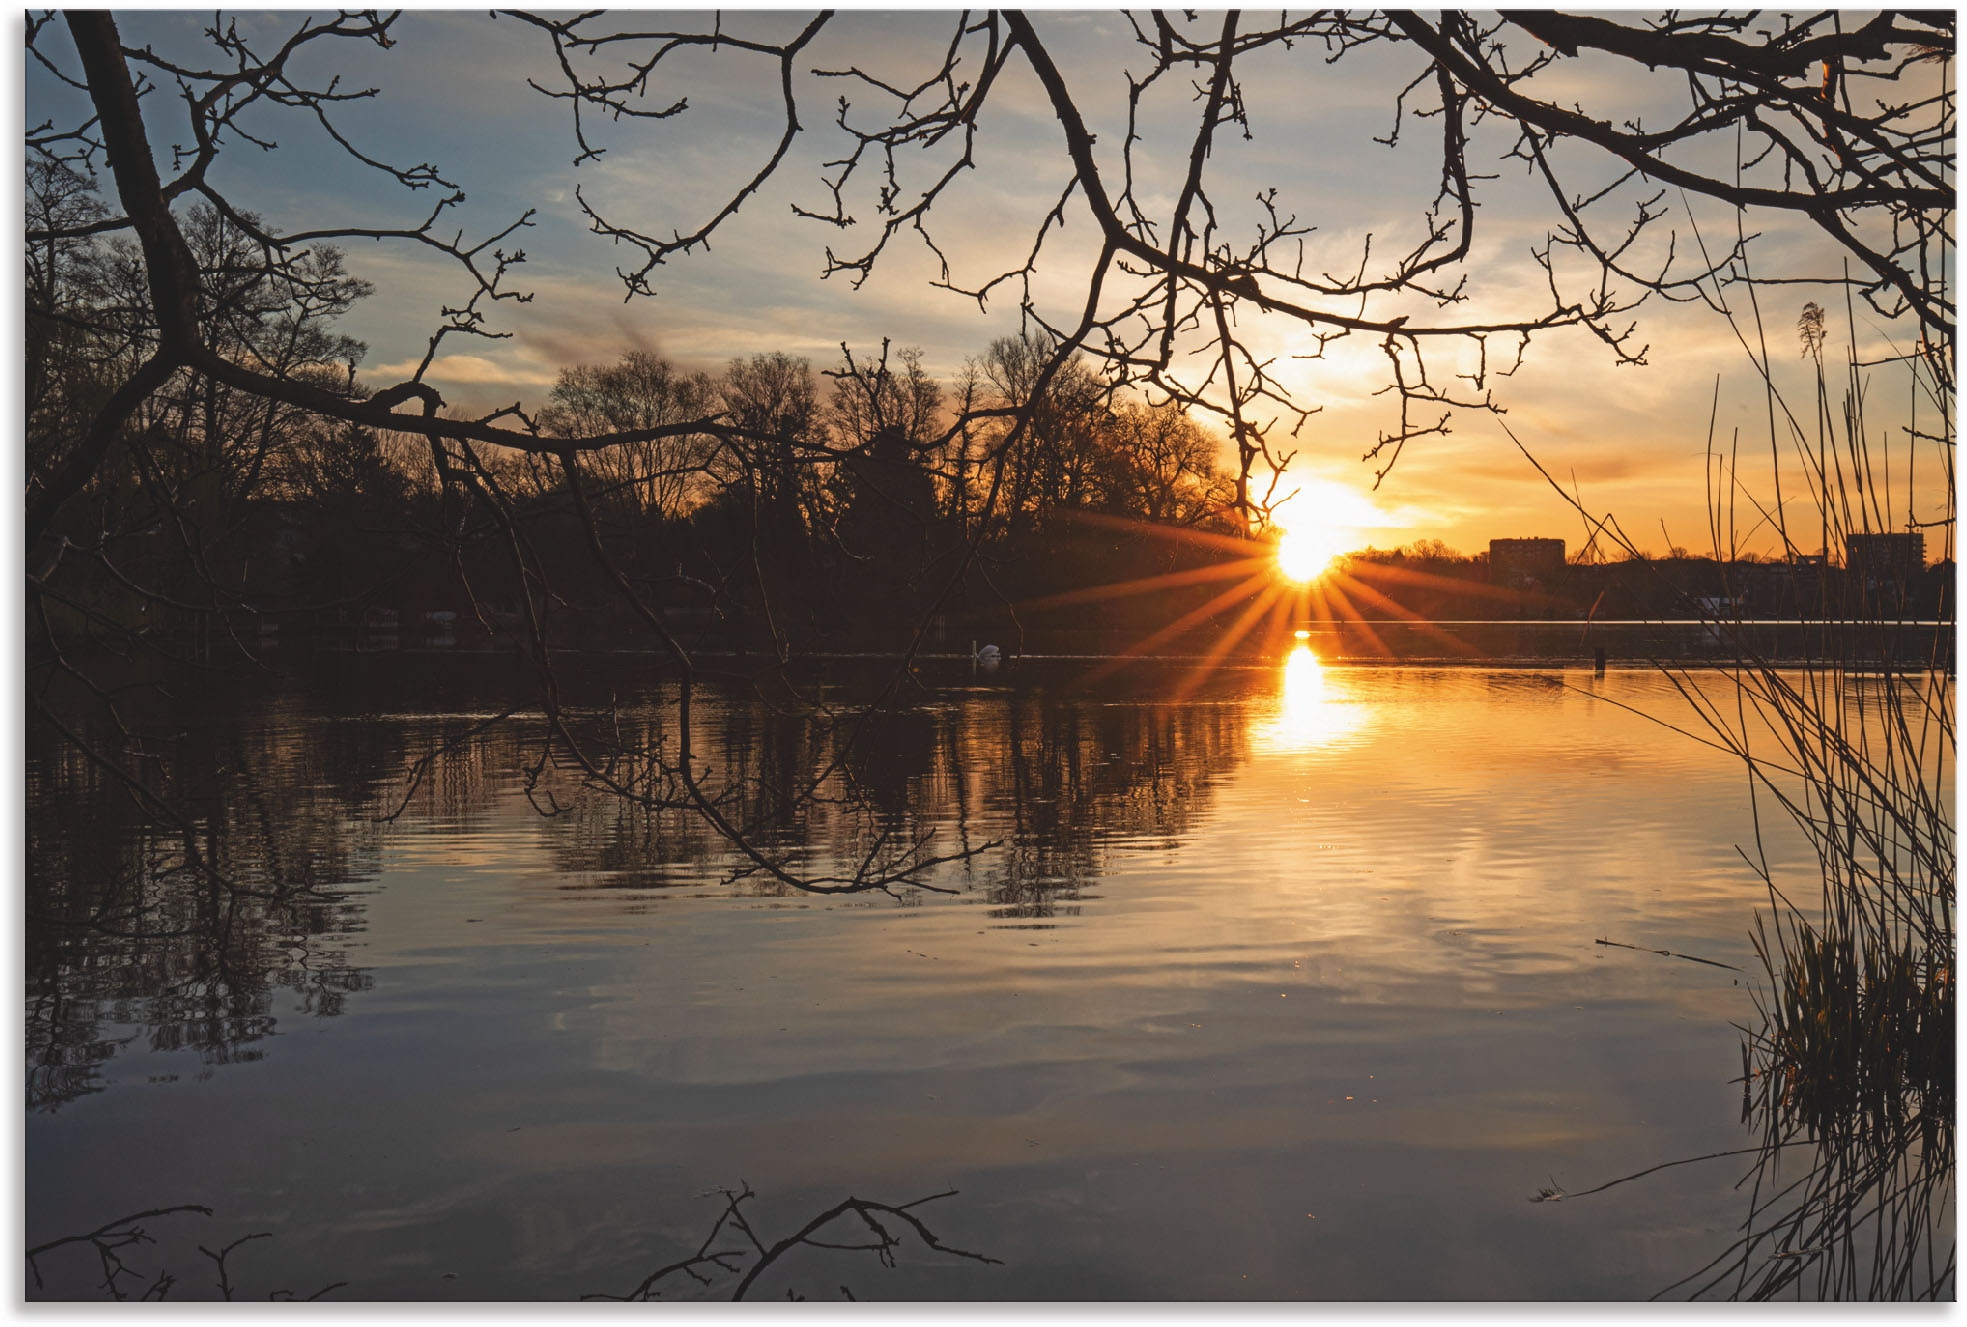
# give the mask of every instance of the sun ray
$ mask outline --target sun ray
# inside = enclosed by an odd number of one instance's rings
[[[1248,574],[1262,564],[1262,558],[1249,558],[1243,560],[1062,592],[1019,602],[1016,607],[1027,610],[1093,602],[1197,584]]]
[[[1300,593],[1280,595],[1274,604],[1265,634],[1267,641],[1279,641],[1287,638],[1297,604],[1303,601],[1304,596]],[[1301,587],[1292,587],[1295,591]]]
[[[1341,587],[1335,583],[1327,587],[1327,592],[1337,603],[1342,613],[1366,639],[1379,656],[1385,657],[1391,653],[1385,642],[1359,612]]]
[[[1334,620],[1328,595],[1330,587],[1325,581],[1319,581],[1307,587],[1307,603],[1308,611],[1316,614],[1316,620],[1320,623],[1329,626]]]
[[[1140,657],[1153,648],[1184,633],[1201,621],[1251,592],[1271,576],[1266,569],[1232,587],[1148,636],[1091,670],[1082,681],[1089,684],[1106,678]]]
[[[1451,648],[1454,653],[1474,657],[1480,652],[1452,633],[1390,599],[1371,585],[1350,577],[1341,577],[1345,584],[1377,607],[1392,614],[1402,621],[1418,628],[1426,635]]]
[[[1350,570],[1346,573],[1354,582],[1367,579],[1362,573],[1365,567],[1371,567],[1372,579],[1448,590],[1478,598],[1503,601],[1514,605],[1523,592],[1490,585],[1484,582],[1447,577],[1387,563],[1365,563],[1359,572]]]
[[[1286,589],[1273,580],[1217,640],[1174,691],[1172,699],[1178,702],[1189,698],[1228,653],[1248,632],[1253,624]]]
[[[1268,545],[1254,538],[1183,527],[1173,527],[1105,513],[1085,511],[1072,511],[1065,514],[1066,523],[1097,526],[1160,538],[1167,541],[1252,555],[1253,547],[1261,551],[1254,556],[1265,556],[1268,552]]]

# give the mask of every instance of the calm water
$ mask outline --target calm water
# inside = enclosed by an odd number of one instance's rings
[[[1602,938],[1754,969],[1748,934],[1761,889],[1735,850],[1752,838],[1740,766],[1641,717],[1684,719],[1684,701],[1656,674],[1285,666],[1227,674],[1181,700],[1172,675],[1089,693],[1027,677],[941,687],[865,732],[828,791],[854,797],[782,811],[765,837],[816,869],[859,857],[879,833],[934,833],[937,851],[1002,842],[937,874],[952,896],[817,898],[732,876],[734,858],[694,820],[626,810],[549,765],[528,793],[540,730],[522,718],[473,735],[499,693],[489,663],[392,655],[326,664],[283,686],[184,701],[158,772],[200,817],[200,843],[247,891],[221,898],[171,869],[179,850],[84,762],[30,739],[26,1174],[29,1245],[149,1208],[194,1202],[214,1209],[150,1222],[183,1296],[214,1294],[208,1248],[263,1230],[228,1263],[243,1296],[347,1282],[334,1298],[557,1299],[616,1292],[697,1249],[719,1209],[706,1190],[749,1182],[752,1219],[769,1241],[849,1194],[896,1204],[955,1188],[919,1212],[944,1242],[1002,1260],[985,1266],[906,1244],[892,1270],[863,1253],[807,1253],[755,1293],[870,1298],[1645,1298],[1719,1253],[1744,1215],[1743,1158],[1676,1167],[1592,1197],[1532,1204],[1539,1188],[1580,1190],[1656,1164],[1754,1143],[1740,1119],[1740,1033],[1754,1015],[1742,972],[1593,942]],[[826,765],[849,730],[728,696],[707,707],[720,773],[787,790]],[[76,1248],[44,1258],[45,1295],[92,1295],[101,1267]],[[1764,845],[1780,876],[1813,881],[1802,840],[1764,814]]]

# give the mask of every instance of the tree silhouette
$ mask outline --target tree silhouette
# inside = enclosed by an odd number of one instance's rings
[[[747,833],[694,753],[691,699],[703,665],[681,628],[682,583],[736,583],[733,565],[662,566],[618,512],[660,509],[706,479],[746,542],[775,654],[786,652],[766,586],[814,547],[908,561],[915,625],[896,642],[906,657],[923,645],[935,607],[965,590],[994,536],[1050,507],[1204,521],[1219,482],[1165,410],[1220,422],[1235,452],[1225,487],[1239,527],[1265,522],[1296,431],[1318,406],[1294,397],[1259,330],[1287,327],[1314,358],[1353,338],[1371,343],[1396,417],[1367,452],[1383,477],[1411,442],[1447,431],[1457,410],[1498,410],[1497,383],[1560,330],[1589,333],[1613,363],[1644,362],[1638,312],[1650,299],[1723,301],[1729,288],[1777,279],[1842,286],[1917,332],[1915,351],[1946,391],[1953,382],[1951,13],[1603,17],[1509,11],[1489,19],[1394,10],[1285,16],[1137,14],[1123,78],[1076,68],[1042,16],[999,10],[935,17],[947,38],[911,70],[836,35],[836,16],[762,16],[739,31],[643,17],[509,15],[538,35],[558,74],[535,92],[570,112],[575,162],[602,156],[601,126],[719,124],[664,89],[674,69],[741,64],[764,71],[778,131],[732,193],[664,230],[580,191],[582,215],[618,251],[625,294],[649,298],[657,270],[706,248],[780,176],[814,166],[801,150],[823,93],[848,150],[818,164],[820,201],[793,221],[833,236],[818,269],[858,285],[901,244],[922,244],[942,292],[1018,309],[1020,334],[995,346],[936,419],[917,363],[849,357],[824,404],[800,365],[766,356],[736,365],[714,391],[645,360],[570,372],[547,409],[457,413],[426,379],[447,340],[506,337],[529,296],[512,284],[530,212],[471,236],[454,225],[466,195],[436,164],[398,165],[342,130],[341,112],[378,92],[305,75],[349,43],[391,48],[397,19],[370,11],[296,20],[272,47],[215,18],[198,61],[126,43],[107,12],[31,16],[27,50],[85,109],[29,124],[28,596],[39,643],[72,673],[60,642],[75,631],[137,633],[152,604],[224,624],[258,606],[223,591],[227,503],[252,486],[359,484],[373,454],[423,453],[428,558],[460,587],[483,629],[508,633],[531,673],[548,749],[623,797],[692,808],[737,844]],[[1427,128],[1437,168],[1393,239],[1364,237],[1347,263],[1309,256],[1318,198],[1288,196],[1284,182],[1235,198],[1213,164],[1272,126],[1313,144],[1321,130],[1258,98],[1280,78],[1318,77],[1327,66],[1360,67],[1386,82],[1388,148]],[[679,678],[674,743],[655,751],[618,748],[567,707],[556,683],[556,654],[583,575]],[[369,392],[354,384],[355,352],[326,326],[362,289],[338,252],[361,239],[443,262],[459,283],[411,377]],[[389,222],[378,195],[290,229],[266,220],[239,154],[274,149],[266,124],[316,125],[382,188],[428,205],[411,224]],[[1038,107],[1057,124],[1056,156],[1031,164],[1056,201],[1027,231],[960,247],[942,238],[992,121]],[[1490,282],[1482,207],[1527,176],[1547,194],[1538,288]],[[1798,218],[1826,238],[1839,265],[1768,274],[1749,266],[1750,228],[1768,218]],[[937,855],[912,842],[825,888],[887,888],[914,880]],[[1678,202],[1695,196],[1736,210],[1733,236],[1704,234]],[[337,561],[313,592],[352,601],[352,574]],[[1637,88],[1666,110],[1642,121],[1617,100]],[[114,259],[107,270],[77,270],[98,239]],[[756,868],[800,884],[784,861],[759,850]],[[82,186],[106,165],[113,203]],[[904,665],[876,705],[907,686]]]

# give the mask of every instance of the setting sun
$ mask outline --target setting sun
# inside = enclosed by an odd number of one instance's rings
[[[1289,579],[1299,582],[1309,582],[1317,579],[1344,550],[1332,531],[1308,527],[1285,530],[1277,545],[1276,557],[1279,570]]]

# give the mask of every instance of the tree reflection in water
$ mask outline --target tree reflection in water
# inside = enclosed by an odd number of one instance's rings
[[[760,703],[725,702],[714,721],[712,766],[729,786],[727,801],[753,840],[811,870],[864,857],[884,841],[930,837],[936,852],[992,850],[946,865],[928,884],[982,890],[996,919],[1034,921],[1067,913],[1087,882],[1104,873],[1107,854],[1122,845],[1164,845],[1183,834],[1206,803],[1207,788],[1245,759],[1243,717],[1233,708],[1201,701],[1186,704],[1101,702],[1057,692],[955,692],[915,707],[870,712],[844,720],[778,711]],[[541,821],[537,830],[556,868],[614,890],[699,885],[716,872],[747,878],[725,849],[688,810],[654,810],[587,792],[568,779],[548,786],[563,814]],[[788,895],[788,886],[760,877],[747,886],[764,895]]]
[[[361,885],[377,877],[389,835],[464,831],[521,813],[563,887],[621,891],[624,907],[643,908],[645,891],[728,886],[768,897],[792,891],[752,869],[688,807],[648,807],[588,786],[579,772],[542,759],[537,721],[518,714],[493,722],[448,688],[418,715],[409,682],[388,698],[317,681],[285,693],[192,696],[143,733],[151,785],[175,815],[158,815],[74,746],[29,732],[27,912],[29,1108],[48,1109],[101,1088],[103,1066],[138,1039],[154,1051],[192,1050],[211,1068],[259,1057],[285,994],[298,1014],[331,1017],[371,980],[349,961],[345,938],[365,924]],[[927,888],[979,892],[1000,924],[1035,924],[1070,914],[1115,852],[1166,846],[1190,830],[1214,783],[1244,761],[1249,743],[1241,709],[1213,701],[1095,699],[1043,687],[953,690],[880,711],[792,709],[729,694],[705,707],[698,747],[725,813],[757,845],[811,875],[853,864],[902,841],[963,855],[923,877]],[[617,744],[655,747],[667,740],[660,694],[595,710]]]
[[[781,1261],[805,1248],[836,1253],[872,1253],[883,1268],[892,1268],[908,1234],[929,1250],[978,1263],[998,1265],[1001,1260],[945,1244],[917,1213],[930,1202],[956,1195],[951,1189],[896,1206],[851,1196],[817,1214],[787,1236],[769,1242],[754,1226],[744,1205],[756,1196],[748,1184],[738,1190],[720,1189],[725,1206],[695,1253],[652,1271],[628,1294],[588,1293],[581,1298],[592,1300],[646,1301],[683,1296],[699,1298],[726,1294],[731,1301],[744,1300]],[[783,1288],[786,1300],[804,1300],[809,1297],[789,1285]],[[857,1298],[846,1284],[839,1284],[838,1293],[847,1301]]]
[[[150,782],[176,809],[176,823],[150,815],[128,788],[68,744],[30,739],[27,772],[27,1089],[30,1108],[50,1108],[99,1088],[101,1067],[128,1041],[142,1036],[153,1051],[196,1050],[206,1067],[258,1058],[256,1043],[274,1031],[276,993],[288,992],[302,1014],[332,1017],[370,978],[350,965],[338,938],[360,926],[360,905],[350,887],[374,876],[379,858],[379,829],[363,814],[372,799],[360,773],[403,758],[385,734],[351,725],[320,725],[299,738],[276,724],[243,725],[191,716],[181,733],[151,741]],[[140,1029],[121,1039],[105,1030],[118,1025]]]
[[[52,1293],[67,1298],[82,1298],[79,1290],[63,1296],[68,1287],[98,1273],[102,1277],[88,1288],[113,1301],[161,1301],[172,1298],[233,1300],[235,1295],[230,1258],[242,1245],[271,1236],[263,1231],[239,1237],[215,1251],[199,1243],[195,1250],[211,1263],[212,1293],[200,1293],[182,1280],[183,1250],[174,1258],[159,1234],[179,1224],[174,1218],[196,1215],[211,1218],[214,1210],[203,1205],[186,1204],[137,1212],[108,1222],[89,1232],[58,1237],[27,1249],[26,1257],[30,1283],[27,1299],[39,1299]],[[306,1297],[317,1300],[345,1283],[334,1283]],[[291,1291],[275,1290],[265,1296],[270,1300],[295,1298]],[[171,1262],[178,1261],[181,1271],[172,1271]]]
[[[628,1294],[588,1293],[582,1299],[632,1301],[718,1296],[741,1301],[765,1284],[778,1286],[789,1301],[808,1298],[785,1280],[782,1264],[806,1249],[825,1255],[871,1253],[883,1268],[893,1268],[911,1238],[925,1250],[982,1264],[1001,1265],[999,1259],[946,1244],[925,1221],[919,1210],[935,1201],[956,1196],[952,1189],[897,1205],[850,1196],[811,1217],[786,1236],[770,1240],[755,1227],[745,1205],[757,1197],[749,1185],[719,1190],[724,1205],[695,1253],[651,1271]],[[209,1279],[187,1280],[186,1266],[195,1262],[183,1245],[196,1237],[183,1230],[180,1218],[215,1215],[209,1206],[184,1204],[132,1213],[85,1232],[47,1240],[26,1250],[29,1299],[103,1297],[114,1301],[215,1300],[230,1302],[242,1296],[230,1260],[242,1247],[274,1236],[265,1230],[244,1234],[217,1248],[195,1243]],[[317,1301],[352,1284],[336,1280],[304,1297]],[[263,1296],[272,1301],[297,1299],[292,1290],[274,1289]],[[842,1298],[857,1298],[847,1285],[835,1283]]]
[[[979,724],[970,731],[986,742],[995,737],[1000,745],[980,755],[985,770],[994,764],[1002,773],[981,791],[985,813],[1007,814],[1012,825],[1004,851],[988,861],[985,883],[994,918],[1029,921],[1074,914],[1084,885],[1105,873],[1107,856],[1121,845],[1142,848],[1171,847],[1206,807],[1210,786],[1242,763],[1247,753],[1244,717],[1235,708],[1205,703],[1173,705],[1095,705],[1037,697],[1009,702],[1000,727]]]

